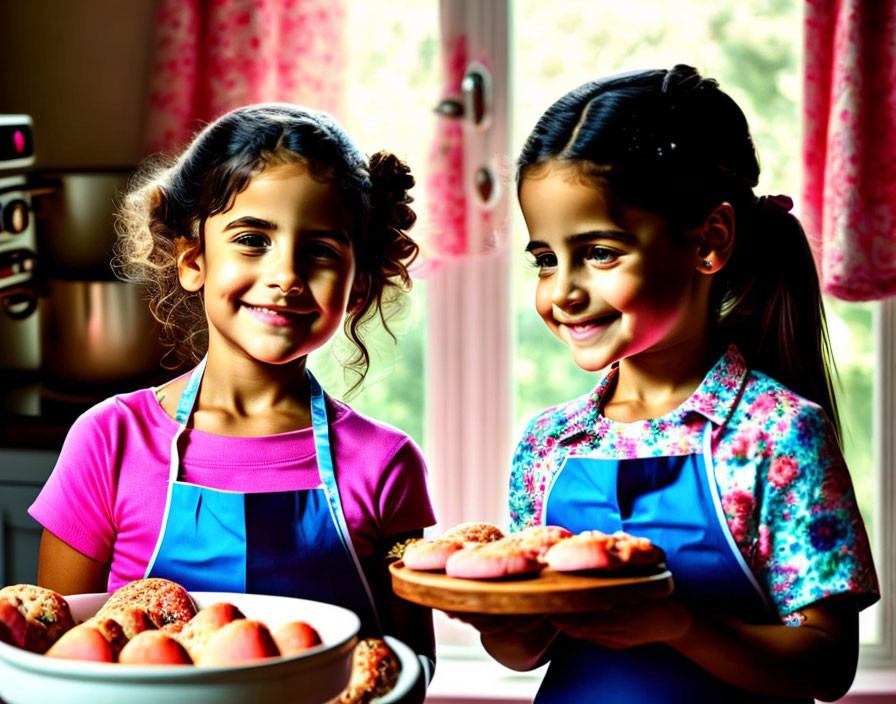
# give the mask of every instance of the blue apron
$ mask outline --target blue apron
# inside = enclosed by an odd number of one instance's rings
[[[685,601],[699,602],[701,608],[732,614],[759,622],[774,623],[773,611],[730,534],[714,476],[711,452],[711,422],[707,422],[703,437],[703,452],[682,456],[617,459],[570,455],[556,474],[545,499],[544,523],[564,526],[575,533],[594,528],[610,534],[619,530],[646,537],[666,551],[668,568],[675,578],[675,596]],[[812,699],[785,699],[752,693],[723,682],[665,644],[655,643],[615,651],[583,640],[561,636],[552,647],[551,661],[534,703],[539,704],[578,704],[595,701],[631,704],[665,704],[789,702],[811,704]]]
[[[175,416],[180,426],[171,443],[170,474],[165,512],[155,551],[144,576],[174,580],[189,590],[268,594],[304,598],[343,606],[355,612],[362,621],[362,635],[381,636],[382,630],[371,592],[350,538],[337,487],[330,449],[324,392],[309,371],[312,425],[321,487],[308,490],[248,493],[212,489],[182,481],[178,443],[193,411],[206,362],[205,358],[192,373],[182,393]]]

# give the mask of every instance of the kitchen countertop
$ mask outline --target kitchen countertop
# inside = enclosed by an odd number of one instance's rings
[[[49,391],[42,382],[39,373],[27,372],[1,372],[0,377],[0,447],[59,450],[73,420],[96,401],[89,398],[76,396],[62,397]]]
[[[164,371],[155,378],[128,380],[109,386],[84,385],[63,390],[48,384],[40,372],[0,370],[0,448],[15,448],[59,450],[72,423],[80,414],[100,401],[114,394],[161,383],[173,377],[172,371]]]

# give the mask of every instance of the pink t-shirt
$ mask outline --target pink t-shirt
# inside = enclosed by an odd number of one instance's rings
[[[49,531],[80,552],[99,561],[111,563],[108,587],[112,590],[134,579],[143,577],[160,531],[166,502],[171,440],[178,426],[158,402],[151,388],[108,398],[80,416],[69,431],[56,466],[28,513]],[[336,480],[351,538],[359,558],[370,555],[376,542],[393,535],[434,525],[435,521],[427,490],[425,465],[419,448],[402,432],[362,416],[345,405],[328,398],[331,444]],[[187,429],[180,443],[184,481],[216,489],[248,493],[318,488],[320,484],[312,429],[305,429],[264,437],[227,437]]]

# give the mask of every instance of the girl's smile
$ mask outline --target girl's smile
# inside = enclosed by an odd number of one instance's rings
[[[251,315],[261,322],[265,324],[279,327],[291,325],[299,321],[301,317],[314,315],[291,310],[287,307],[275,306],[263,306],[255,305],[243,302],[242,304]]]
[[[566,330],[569,336],[575,341],[581,343],[588,341],[592,338],[606,331],[614,321],[619,319],[618,313],[606,316],[598,317],[587,320],[575,322],[564,322],[560,323]]]

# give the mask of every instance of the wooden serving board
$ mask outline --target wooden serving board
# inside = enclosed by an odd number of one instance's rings
[[[668,596],[673,590],[672,574],[667,570],[660,567],[656,573],[643,576],[598,576],[558,572],[545,568],[535,577],[512,580],[474,580],[451,577],[442,573],[418,571],[406,568],[401,560],[390,564],[393,591],[402,598],[418,604],[450,612],[501,614],[540,614],[582,612],[621,603],[634,603],[638,601]]]

